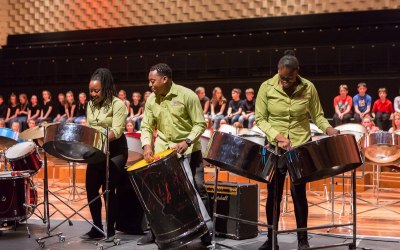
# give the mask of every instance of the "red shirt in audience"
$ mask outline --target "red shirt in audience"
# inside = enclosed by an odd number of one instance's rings
[[[389,99],[385,99],[385,101],[383,102],[379,99],[374,102],[374,104],[372,110],[373,113],[379,112],[390,113],[390,114],[394,112],[393,106],[391,101]]]

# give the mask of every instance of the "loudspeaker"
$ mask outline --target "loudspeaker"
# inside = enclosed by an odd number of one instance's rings
[[[258,186],[255,184],[237,183],[219,182],[217,190],[217,214],[223,215],[254,222],[258,222],[258,211],[259,207],[258,194]],[[257,237],[258,233],[258,229],[257,225],[244,224],[245,223],[227,219],[217,218],[216,223],[216,235],[219,236],[239,240]],[[210,205],[211,211],[213,211],[214,199],[214,184],[210,182],[206,182],[206,187],[210,200]]]

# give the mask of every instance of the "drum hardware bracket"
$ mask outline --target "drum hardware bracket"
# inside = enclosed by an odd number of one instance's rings
[[[218,177],[218,169],[215,165],[214,193],[213,220],[213,228],[212,243],[209,249],[215,250],[217,245],[222,245],[215,241],[216,219],[219,218],[232,220],[237,221],[248,224],[256,225],[272,229],[273,236],[272,241],[272,249],[277,249],[277,238],[278,234],[284,233],[297,232],[307,230],[312,230],[328,228],[332,228],[345,227],[352,226],[352,240],[351,242],[327,245],[315,247],[311,247],[310,249],[318,249],[335,247],[342,246],[347,246],[351,249],[356,249],[356,223],[356,189],[355,184],[356,178],[355,170],[352,171],[352,190],[353,208],[354,212],[352,216],[352,223],[342,224],[331,224],[311,227],[294,229],[288,230],[278,230],[278,217],[279,211],[277,211],[277,196],[274,200],[274,217],[273,226],[266,223],[261,223],[244,220],[223,215],[217,214],[217,199]],[[273,184],[276,193],[277,190],[277,178],[274,178],[275,180]]]

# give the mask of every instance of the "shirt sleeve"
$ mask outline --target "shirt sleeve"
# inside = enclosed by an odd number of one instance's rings
[[[310,92],[311,96],[309,106],[309,110],[311,117],[312,120],[317,126],[319,128],[326,133],[326,129],[331,126],[327,120],[324,116],[324,114],[318,95],[316,88],[312,85],[310,85]]]
[[[333,101],[334,108],[338,106],[338,104],[339,98],[336,96]]]
[[[256,100],[255,109],[255,117],[256,117],[255,121],[257,125],[266,135],[269,142],[274,142],[276,137],[279,133],[278,131],[274,129],[268,121],[269,114],[268,109],[267,87],[267,84],[262,84],[259,91],[258,92]],[[242,106],[244,102],[243,100],[242,104]]]
[[[394,100],[394,108],[395,112],[400,112],[400,97],[396,97]]]
[[[192,129],[187,138],[194,142],[198,140],[204,131],[206,127],[206,125],[202,109],[201,104],[197,96],[193,93],[189,93],[186,98],[186,102],[187,110],[193,124],[193,125]]]
[[[116,139],[120,138],[124,132],[125,128],[125,121],[128,114],[125,104],[123,102],[115,101],[113,104],[113,111],[112,116],[113,114],[111,130],[114,134]]]
[[[372,102],[372,100],[371,96],[367,95],[366,98],[366,104],[367,106],[371,106]]]
[[[377,107],[378,109],[377,104],[377,103],[375,100],[372,110],[373,113],[377,112]]]
[[[353,97],[353,106],[356,107],[357,106],[358,108],[358,99],[357,95]]]
[[[147,102],[145,103],[144,108],[143,118],[141,124],[141,138],[142,147],[146,145],[152,145],[153,139],[153,132],[155,128],[155,118],[152,110],[151,109],[150,97],[149,97]]]
[[[347,100],[348,106],[352,107],[352,98],[349,96],[347,96]]]

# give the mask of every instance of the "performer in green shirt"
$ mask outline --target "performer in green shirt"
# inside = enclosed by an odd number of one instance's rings
[[[281,154],[294,146],[298,146],[306,142],[310,141],[311,136],[308,115],[310,115],[312,120],[318,127],[329,135],[339,134],[337,130],[333,129],[325,118],[319,99],[318,94],[313,84],[306,79],[298,75],[299,69],[299,63],[293,51],[286,51],[284,56],[278,61],[278,72],[276,75],[262,83],[257,95],[255,111],[256,117],[256,124],[266,135],[268,140],[274,147],[278,146]],[[305,188],[305,184],[295,185],[291,184],[291,193],[293,200],[297,226],[299,228],[303,228],[307,227],[308,207]],[[282,197],[284,183],[287,170],[285,166],[279,166],[271,182],[272,184],[277,177],[278,187],[277,194],[274,193],[273,185],[268,185],[268,195],[266,207],[267,220],[270,225],[273,223],[273,207],[275,195],[278,195],[278,209],[277,214],[280,215],[280,204]],[[309,247],[306,231],[301,231],[297,233],[299,249],[305,249]],[[268,229],[268,240],[258,250],[272,249],[272,230]]]
[[[125,105],[116,95],[113,78],[111,73],[108,69],[100,68],[93,73],[89,85],[89,89],[91,100],[88,104],[87,113],[87,121],[90,127],[94,128],[103,134],[101,149],[105,151],[104,145],[106,142],[106,128],[109,128],[108,133],[110,158],[109,173],[109,212],[107,228],[107,235],[110,241],[115,234],[115,230],[114,226],[117,212],[116,205],[117,204],[115,192],[116,187],[120,179],[121,174],[124,170],[128,155],[127,141],[124,134],[125,120],[128,113]],[[86,181],[87,198],[89,202],[96,198],[99,194],[99,188],[105,190],[106,184],[106,161],[95,164],[87,164]],[[89,205],[94,225],[101,229],[103,228],[101,215],[102,207],[101,199],[98,199]],[[84,239],[91,239],[102,238],[103,234],[94,227],[80,238]]]
[[[206,127],[202,108],[198,97],[192,90],[176,84],[172,80],[172,69],[166,64],[161,63],[151,67],[148,77],[149,81],[149,85],[153,92],[148,98],[145,105],[144,114],[141,126],[141,140],[144,151],[144,159],[149,162],[153,161],[153,155],[168,149],[173,149],[180,155],[180,159],[190,181],[197,191],[196,193],[199,203],[201,212],[210,232],[212,228],[211,219],[206,208],[208,196],[204,186],[204,170],[202,164],[202,160],[201,145],[199,140]],[[154,242],[153,235],[150,233],[139,239],[138,244],[142,244]],[[205,246],[211,244],[211,237],[209,233],[202,237],[202,241]],[[157,130],[157,137],[153,143],[154,130]]]

